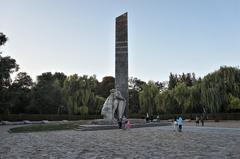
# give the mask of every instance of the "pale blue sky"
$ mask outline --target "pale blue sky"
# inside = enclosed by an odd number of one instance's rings
[[[25,71],[31,75],[34,79],[43,72],[49,71],[56,72],[54,71],[63,72],[68,75],[76,73],[80,75],[86,74],[91,75],[96,74],[98,79],[101,80],[103,76],[109,75],[114,76],[115,66],[115,51],[114,47],[115,33],[115,17],[128,11],[129,21],[129,76],[137,77],[145,81],[151,80],[160,81],[168,80],[169,73],[195,72],[197,76],[203,76],[217,69],[223,65],[234,66],[238,66],[240,62],[240,0],[0,0],[0,31],[8,36],[9,40],[2,49],[4,51],[3,55],[9,55],[16,59],[21,68],[20,71]]]

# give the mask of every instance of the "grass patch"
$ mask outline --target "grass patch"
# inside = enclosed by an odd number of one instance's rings
[[[65,130],[71,130],[79,127],[79,123],[75,122],[70,122],[66,123],[53,123],[47,124],[31,125],[18,127],[12,128],[9,130],[9,133],[18,133],[35,132],[48,131]]]

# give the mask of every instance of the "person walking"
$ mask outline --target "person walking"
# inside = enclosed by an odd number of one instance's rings
[[[118,128],[121,129],[122,129],[122,119],[118,119]]]
[[[204,125],[204,118],[205,117],[201,116],[201,123],[203,127]]]
[[[146,123],[150,122],[149,121],[149,114],[147,112],[146,117]]]
[[[122,129],[125,129],[125,126],[127,122],[127,118],[124,116],[123,115],[122,124]]]
[[[178,118],[174,117],[173,122],[173,131],[176,131],[177,123],[177,119]]]
[[[199,118],[200,117],[196,116],[196,126],[199,126]]]

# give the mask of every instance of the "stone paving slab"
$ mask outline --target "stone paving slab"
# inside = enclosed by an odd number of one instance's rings
[[[239,150],[240,140],[240,128],[201,127],[191,126],[184,126],[182,134],[173,130],[172,126],[151,127],[137,128],[139,129],[121,130],[117,129],[104,131],[73,131],[75,130],[63,131],[40,132],[34,133],[14,133],[10,134],[6,131],[13,126],[0,126],[0,159],[103,159],[121,158],[130,159],[165,158],[176,159],[182,158],[211,159],[223,159],[221,158],[239,159],[240,149]]]

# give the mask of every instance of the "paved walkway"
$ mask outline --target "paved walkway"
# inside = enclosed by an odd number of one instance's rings
[[[70,159],[94,158],[98,159],[103,158],[157,158],[217,158],[239,158],[240,154],[239,144],[240,146],[240,128],[231,128],[207,127],[198,127],[189,125],[191,126],[184,126],[182,133],[174,131],[171,126],[156,127],[150,128],[139,128],[128,130],[116,130],[94,131],[60,131],[48,132],[26,133],[18,133],[10,134],[6,131],[13,126],[0,126],[0,159],[48,159],[59,159],[63,158]]]

